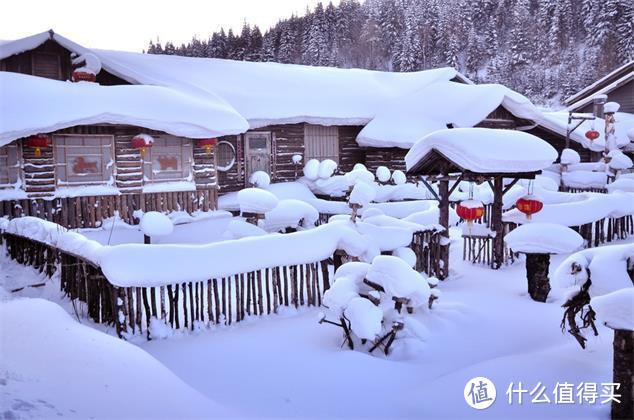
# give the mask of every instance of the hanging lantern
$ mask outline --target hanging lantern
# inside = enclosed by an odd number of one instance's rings
[[[202,139],[198,140],[198,144],[200,148],[201,146],[205,151],[205,153],[210,154],[215,146],[216,146],[218,142],[218,138],[205,138],[207,139]]]
[[[96,80],[96,75],[90,72],[80,71],[77,70],[72,72],[72,80],[75,82],[85,81],[88,82],[95,82]]]
[[[26,145],[30,148],[34,148],[34,153],[36,157],[41,157],[41,148],[48,148],[50,145],[50,139],[48,135],[40,134],[39,135],[31,136],[26,139]]]
[[[592,141],[597,140],[595,139],[599,138],[600,134],[599,132],[593,129],[590,129],[592,130],[588,130],[585,134],[585,137]]]
[[[150,135],[144,134],[138,134],[132,138],[131,142],[131,146],[135,149],[140,150],[141,157],[144,157],[146,152],[148,148],[152,147],[154,140]]]
[[[535,196],[531,195],[527,195],[517,200],[516,204],[516,208],[522,213],[526,214],[528,220],[530,220],[532,215],[541,211],[543,207],[543,203],[536,198]]]
[[[466,220],[470,226],[474,220],[477,220],[483,217],[485,210],[483,204],[479,201],[470,199],[461,202],[457,207],[456,211],[458,215],[461,219]]]

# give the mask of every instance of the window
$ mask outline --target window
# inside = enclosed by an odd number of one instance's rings
[[[19,175],[19,166],[18,147],[16,143],[0,147],[0,188],[4,188],[13,186],[18,183]]]
[[[306,125],[304,133],[305,135],[305,160],[316,159],[320,160],[331,159],[338,163],[339,163],[339,152],[338,127],[314,125]]]
[[[35,52],[37,53],[33,53],[32,64],[32,71],[33,75],[53,79],[62,80],[60,55],[53,53]]]
[[[144,170],[145,182],[151,183],[156,182],[163,182],[191,180],[192,175],[191,171],[193,151],[191,141],[188,139],[165,135],[153,136],[154,142],[151,148],[149,148],[144,158]]]
[[[236,158],[236,152],[234,146],[230,142],[226,141],[220,141],[215,148],[216,162],[217,166],[217,170],[222,171],[228,171],[234,166]]]
[[[109,135],[56,135],[53,140],[55,154],[57,185],[96,185],[109,183],[113,173],[113,136]]]

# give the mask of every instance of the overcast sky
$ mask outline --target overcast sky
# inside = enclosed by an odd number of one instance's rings
[[[289,16],[294,13],[303,15],[308,5],[311,9],[321,0],[106,0],[100,1],[72,0],[2,0],[0,16],[0,39],[15,39],[51,29],[87,47],[139,51],[147,47],[148,41],[159,36],[162,42],[170,40],[176,43],[187,42],[195,35],[204,40],[214,31],[222,27],[239,30],[245,20],[252,24],[257,24],[263,31],[273,25],[278,19]],[[335,5],[340,0],[332,0]]]

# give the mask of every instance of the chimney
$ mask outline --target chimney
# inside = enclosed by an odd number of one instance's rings
[[[600,95],[596,95],[593,99],[593,115],[598,118],[604,118],[604,106],[607,100],[607,95],[602,94]]]

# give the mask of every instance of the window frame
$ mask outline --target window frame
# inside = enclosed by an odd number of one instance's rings
[[[194,164],[194,156],[193,152],[194,146],[192,140],[188,138],[169,135],[170,134],[163,134],[159,135],[151,135],[154,139],[154,143],[147,151],[142,160],[143,185],[151,185],[163,183],[178,182],[193,182],[194,178],[193,168]],[[173,171],[165,171],[168,172],[180,173],[180,175],[172,177],[162,177],[155,173],[153,165],[154,165],[153,157],[159,153],[158,150],[169,147],[174,148],[178,147],[180,150],[180,161],[181,169]],[[169,155],[174,153],[163,152]],[[171,141],[175,142],[172,144],[168,143]],[[160,144],[165,141],[165,145]]]
[[[57,134],[53,136],[53,147],[55,175],[55,185],[58,187],[93,186],[110,185],[115,176],[115,136],[110,134]],[[67,153],[70,149],[96,146],[74,145],[68,145],[59,141],[66,138],[90,138],[105,139],[110,144],[101,144],[98,148],[102,151],[99,155],[102,163],[102,180],[83,180],[81,175],[69,175],[68,165],[70,164],[69,157],[77,156],[81,155]],[[65,166],[65,179],[62,179],[60,168]],[[60,153],[64,152],[64,160],[62,163]]]
[[[304,129],[304,160],[307,161],[311,159],[317,159],[321,161],[327,159],[333,160],[339,165],[341,157],[340,146],[339,126],[325,126],[314,124],[305,124]],[[312,152],[319,149],[308,143],[314,142],[318,143],[329,140],[329,136],[334,138],[334,154],[324,154],[322,153],[316,154]],[[324,131],[332,130],[335,134],[323,133],[310,133],[310,131],[316,129]]]
[[[21,144],[17,142],[13,142],[4,146],[0,147],[0,159],[6,158],[6,165],[0,165],[0,189],[6,189],[15,188],[23,183],[22,164]],[[2,171],[3,167],[6,172],[6,178],[3,178]],[[11,168],[14,168],[14,175],[15,179],[12,179],[12,173]],[[2,182],[6,179],[7,182]],[[6,154],[2,155],[4,151]]]

